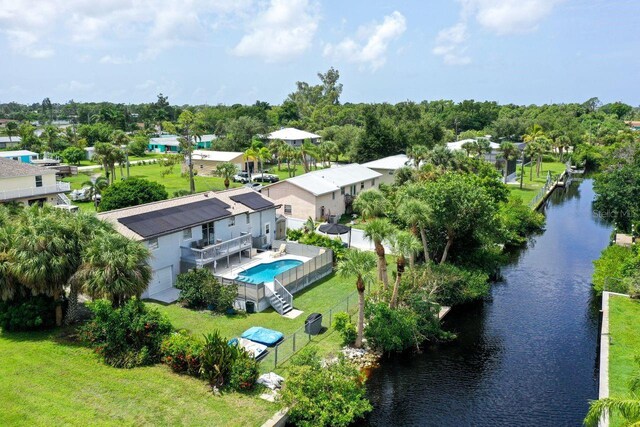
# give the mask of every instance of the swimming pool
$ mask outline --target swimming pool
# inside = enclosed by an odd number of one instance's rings
[[[260,264],[243,271],[239,273],[236,279],[244,282],[251,283],[274,282],[274,277],[285,271],[299,266],[303,264],[301,260],[285,259],[272,262]]]

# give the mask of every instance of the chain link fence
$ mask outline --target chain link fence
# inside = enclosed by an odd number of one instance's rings
[[[341,301],[322,313],[322,328],[319,336],[311,334],[309,329],[304,324],[291,334],[287,336],[274,347],[269,348],[268,353],[261,361],[261,364],[264,369],[274,369],[281,365],[289,359],[297,352],[310,343],[314,341],[314,337],[322,337],[334,331],[333,322],[334,316],[338,313],[345,313],[349,314],[351,320],[355,322],[359,311],[358,298],[358,292],[356,290]]]

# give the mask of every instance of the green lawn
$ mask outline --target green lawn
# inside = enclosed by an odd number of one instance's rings
[[[213,396],[204,381],[175,374],[163,365],[131,369],[116,369],[103,364],[90,349],[57,337],[59,332],[29,333],[0,333],[0,352],[2,359],[0,366],[0,425],[172,425],[259,426],[276,412],[278,406],[251,395],[227,393],[222,396]]]
[[[181,174],[181,170],[179,165],[174,166],[172,173],[163,177],[160,174],[163,168],[158,164],[149,164],[145,165],[130,165],[130,175],[133,177],[138,177],[161,183],[166,188],[170,198],[176,190],[189,190],[189,184],[188,177]],[[196,192],[201,192],[209,190],[219,191],[224,189],[224,181],[221,177],[203,176],[195,175]],[[72,189],[78,189],[82,187],[84,182],[90,180],[91,176],[98,175],[103,175],[102,171],[98,169],[96,170],[81,172],[76,176],[63,179],[63,181],[70,182]],[[72,202],[84,210],[95,210],[92,202]],[[120,179],[120,169],[116,167],[116,179]],[[241,184],[231,182],[231,187],[239,187]],[[126,176],[126,167],[124,172]]]
[[[633,373],[639,369],[638,364],[634,362],[634,358],[640,355],[640,320],[640,301],[613,295],[609,298],[610,340],[609,367],[609,383],[610,395],[616,397],[630,397],[629,381]],[[611,425],[616,426],[624,425],[618,417],[613,417]]]
[[[511,192],[511,197],[521,197],[525,204],[527,204],[531,201],[544,185],[547,179],[547,173],[550,171],[552,175],[555,175],[561,173],[566,169],[566,164],[559,162],[543,162],[541,169],[540,176],[537,177],[535,169],[535,165],[529,166],[525,166],[524,177],[524,182],[523,189],[519,189],[519,185],[509,185]],[[532,167],[533,169],[533,179],[530,179]],[[520,174],[520,168],[518,168],[518,174]]]

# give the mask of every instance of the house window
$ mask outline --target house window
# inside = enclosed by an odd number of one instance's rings
[[[345,187],[341,188],[341,195],[345,195],[345,188],[343,188]]]
[[[188,240],[192,238],[192,229],[190,228],[188,228],[183,230],[183,238],[184,240]]]
[[[200,166],[200,169],[203,169],[203,165],[202,164],[198,166]]]
[[[213,244],[215,240],[214,235],[214,224],[215,223],[212,222],[205,224],[202,225],[202,233],[203,239],[202,239],[205,245]]]
[[[42,187],[43,185],[42,176],[35,176],[35,186],[38,187]]]
[[[245,214],[246,220],[246,224],[249,224],[250,222],[250,214],[248,213]]]
[[[334,191],[332,194],[332,200],[335,200],[335,197],[336,195]]]
[[[285,215],[291,215],[292,213],[292,206],[290,205],[286,205],[285,203],[284,207],[284,211]]]
[[[159,245],[158,239],[156,237],[155,239],[151,239],[148,241],[148,245],[149,249],[153,250],[158,249]]]
[[[228,223],[229,227],[231,227],[235,225],[235,217],[231,217],[230,219],[229,217],[229,221]]]
[[[365,184],[366,183],[362,182],[361,183],[360,189],[363,190],[364,190],[365,186]]]
[[[373,179],[372,182],[371,186],[373,186],[371,187],[375,186],[375,179]]]

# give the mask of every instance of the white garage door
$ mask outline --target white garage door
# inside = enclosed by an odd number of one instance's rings
[[[151,295],[167,290],[173,286],[173,281],[172,266],[170,266],[157,270],[153,271],[153,276],[148,289],[148,294]]]

